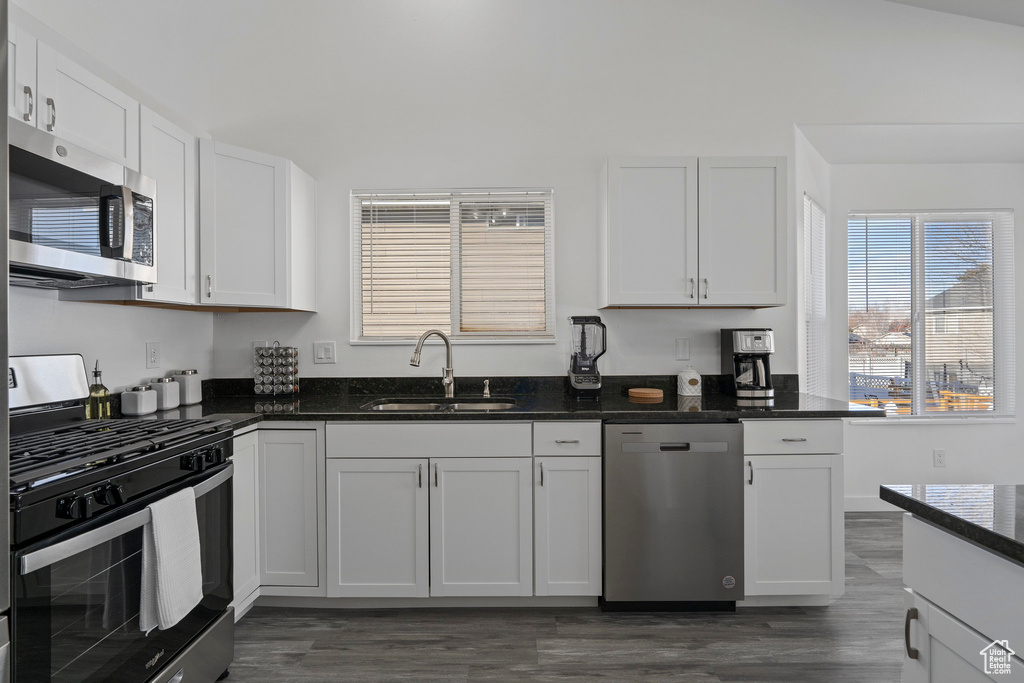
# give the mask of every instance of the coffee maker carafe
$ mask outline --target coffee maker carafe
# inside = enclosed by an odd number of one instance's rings
[[[572,352],[568,374],[570,391],[577,398],[598,398],[601,390],[601,376],[597,369],[596,360],[606,351],[606,329],[599,316],[574,316],[570,317],[572,327]]]
[[[770,356],[774,351],[774,337],[773,330],[769,328],[746,328],[742,329],[721,329],[721,340],[722,374],[731,376],[725,385],[725,390],[741,399],[768,401],[774,397],[771,375]]]

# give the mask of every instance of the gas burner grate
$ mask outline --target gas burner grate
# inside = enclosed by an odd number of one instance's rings
[[[225,421],[197,420],[109,420],[77,423],[73,425],[12,437],[10,444],[10,474],[12,487],[39,482],[45,482],[86,469],[93,469],[163,449],[187,440],[198,434],[221,428]]]

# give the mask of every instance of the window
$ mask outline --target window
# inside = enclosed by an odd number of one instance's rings
[[[355,192],[352,196],[352,219],[354,242],[354,300],[353,341],[383,342],[415,339],[427,329],[440,329],[454,339],[522,341],[553,341],[554,335],[552,228],[552,193],[549,189],[516,191],[428,192],[405,193]]]
[[[821,396],[827,396],[827,357],[826,276],[825,269],[826,259],[825,234],[826,226],[824,209],[805,194],[803,204],[803,267],[805,355],[805,377],[804,392]]]
[[[1012,415],[1014,410],[1013,291],[1013,217],[1011,212],[934,212],[889,214],[850,214],[848,225],[849,365],[850,401],[884,407],[892,415],[930,415],[956,413]]]

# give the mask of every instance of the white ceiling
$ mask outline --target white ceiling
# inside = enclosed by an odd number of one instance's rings
[[[1024,0],[889,0],[893,2],[938,11],[990,21],[1020,26],[1024,26]]]
[[[1007,123],[1003,124],[886,124],[864,125],[802,125],[798,128],[828,163],[833,164],[964,163],[1024,163],[1024,123]]]

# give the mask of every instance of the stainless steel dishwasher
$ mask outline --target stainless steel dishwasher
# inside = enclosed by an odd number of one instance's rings
[[[609,424],[605,425],[604,486],[604,605],[606,609],[660,607],[636,603],[680,603],[660,606],[683,609],[732,609],[743,596],[743,486],[742,428],[741,424]]]

